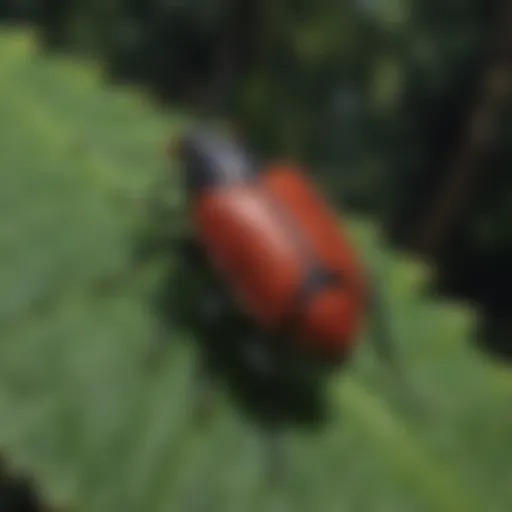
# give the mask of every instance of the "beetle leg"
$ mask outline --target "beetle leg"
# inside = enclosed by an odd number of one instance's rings
[[[219,287],[212,285],[206,290],[197,306],[197,321],[201,324],[198,335],[201,339],[202,345],[199,356],[196,377],[195,375],[193,414],[196,421],[203,423],[208,419],[212,412],[215,392],[215,371],[214,356],[211,351],[219,350],[216,341],[219,335],[218,331],[219,327],[226,319],[228,308],[225,296]]]
[[[259,335],[249,336],[244,345],[243,354],[247,364],[252,370],[256,374],[261,378],[271,378],[276,369],[276,363],[265,342]]]
[[[243,355],[248,370],[255,376],[262,395],[265,418],[260,425],[263,448],[265,485],[277,486],[284,477],[286,460],[284,450],[284,441],[283,437],[284,427],[282,415],[288,404],[282,403],[286,399],[279,386],[285,384],[281,382],[280,375],[282,370],[280,363],[279,355],[272,349],[268,339],[260,332],[250,334],[243,342]]]

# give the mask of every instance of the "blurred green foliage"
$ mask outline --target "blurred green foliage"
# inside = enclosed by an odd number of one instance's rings
[[[315,167],[334,196],[354,206],[381,213],[390,209],[422,174],[443,163],[444,152],[458,136],[456,126],[468,107],[496,19],[499,2],[471,0],[463,2],[348,0],[286,3],[272,0],[237,2],[230,0],[158,1],[72,2],[41,0],[38,12],[43,39],[52,47],[59,47],[94,55],[105,63],[107,74],[148,84],[159,96],[172,101],[193,101],[194,106],[216,109],[240,122],[260,151],[290,154]]]
[[[48,503],[69,503],[71,510],[140,512],[189,511],[349,511],[507,512],[512,508],[511,375],[473,351],[467,341],[473,322],[469,311],[422,297],[420,292],[427,277],[419,266],[385,250],[373,224],[353,218],[349,226],[364,258],[387,269],[384,284],[398,342],[415,383],[430,397],[434,407],[424,418],[405,408],[364,344],[349,371],[326,383],[332,417],[319,433],[291,432],[287,444],[293,468],[284,489],[266,489],[262,479],[262,453],[252,424],[239,414],[227,393],[220,393],[217,412],[209,425],[201,427],[191,423],[190,389],[195,352],[185,343],[171,347],[160,372],[148,377],[140,366],[155,326],[146,300],[162,273],[157,264],[135,272],[128,257],[133,237],[139,230],[139,213],[135,206],[166,163],[155,145],[182,128],[186,120],[174,113],[155,112],[142,97],[99,86],[98,71],[64,56],[38,56],[26,34],[4,31],[0,36],[1,91],[0,102],[0,155],[1,163],[0,290],[0,446],[15,467],[29,471],[41,483]],[[99,292],[94,284],[120,272],[130,277],[109,293]]]

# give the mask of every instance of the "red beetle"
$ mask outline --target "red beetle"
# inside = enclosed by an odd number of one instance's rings
[[[316,354],[337,359],[345,356],[353,344],[360,325],[367,297],[365,280],[356,255],[336,216],[302,172],[293,165],[277,164],[258,169],[237,142],[210,132],[197,131],[187,136],[180,142],[178,151],[184,167],[190,214],[197,239],[201,244],[210,262],[236,297],[240,306],[256,323],[268,332],[285,334]]]
[[[324,200],[313,184],[297,166],[285,164],[259,165],[232,136],[222,136],[213,130],[197,129],[186,135],[174,147],[173,154],[178,156],[182,167],[193,234],[206,263],[227,290],[237,307],[263,335],[258,338],[257,349],[278,345],[308,355],[310,360],[338,364],[346,360],[354,346],[367,308],[373,313],[375,332],[374,341],[380,355],[392,363],[396,363],[375,280],[365,275],[357,255],[336,214]]]

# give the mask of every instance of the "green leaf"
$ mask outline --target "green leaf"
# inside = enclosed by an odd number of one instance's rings
[[[255,426],[241,415],[228,393],[219,395],[217,415],[202,429],[191,422],[191,387],[195,355],[182,332],[178,345],[170,347],[159,372],[149,377],[142,369],[142,359],[155,327],[145,293],[155,276],[134,273],[110,293],[93,293],[91,284],[105,276],[129,271],[128,251],[137,213],[114,205],[113,197],[128,190],[141,196],[166,163],[155,149],[163,138],[183,127],[183,117],[158,113],[126,92],[107,90],[76,65],[32,53],[30,41],[22,33],[0,34],[1,85],[0,110],[1,209],[0,226],[0,447],[16,465],[28,469],[41,483],[49,501],[71,504],[73,510],[155,512],[175,510],[242,511],[334,511],[506,512],[512,508],[512,375],[477,354],[468,342],[472,321],[471,310],[425,299],[420,287],[428,275],[423,267],[383,248],[373,221],[346,221],[365,261],[385,268],[384,283],[394,331],[414,383],[435,403],[429,416],[420,418],[406,407],[365,344],[361,346],[350,369],[327,384],[333,417],[315,434],[291,430],[287,443],[292,468],[286,487],[268,490],[263,479],[263,456]],[[87,140],[88,150],[78,154],[69,145],[74,140]]]

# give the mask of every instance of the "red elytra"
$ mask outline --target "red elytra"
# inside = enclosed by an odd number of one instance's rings
[[[337,217],[309,180],[296,167],[276,164],[266,168],[255,181],[221,187],[214,187],[201,191],[192,203],[192,215],[198,237],[204,245],[213,264],[230,287],[244,309],[259,325],[271,331],[280,327],[293,309],[299,291],[307,272],[307,264],[304,246],[313,255],[317,263],[341,277],[341,286],[322,288],[309,296],[290,327],[295,337],[314,349],[342,353],[348,350],[353,343],[363,315],[366,296],[366,284],[357,256]]]

